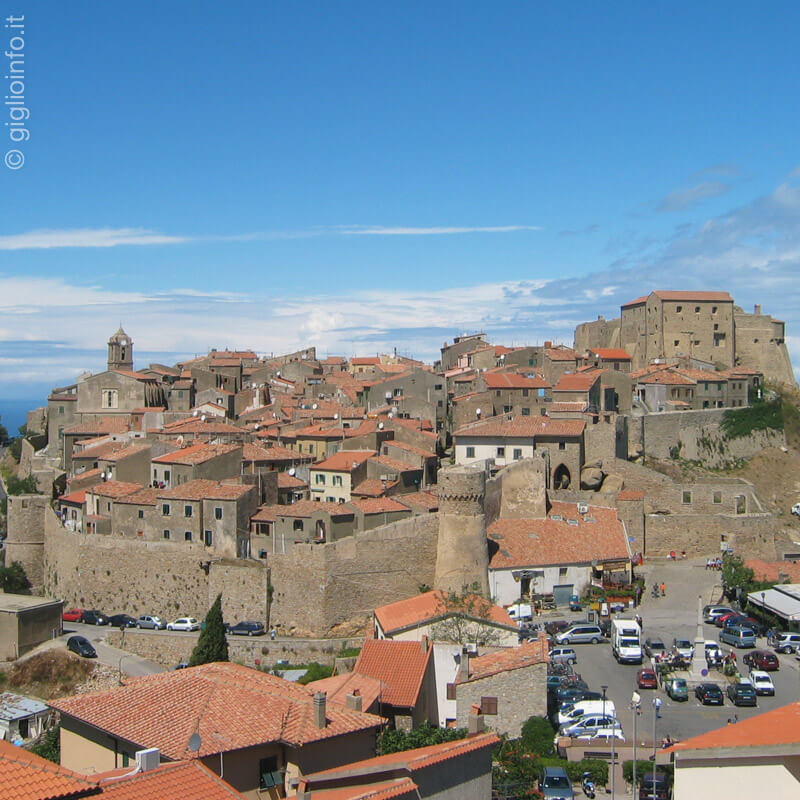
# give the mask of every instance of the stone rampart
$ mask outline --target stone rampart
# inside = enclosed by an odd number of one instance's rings
[[[8,504],[6,552],[6,560],[8,564],[16,561],[21,564],[31,584],[33,593],[40,593],[43,585],[43,563],[45,544],[45,516],[48,511],[52,514],[48,505],[48,498],[42,494],[8,496]]]

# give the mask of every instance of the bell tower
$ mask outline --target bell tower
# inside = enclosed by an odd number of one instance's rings
[[[120,325],[119,330],[108,339],[108,357],[107,366],[108,370],[133,370],[133,343],[131,339],[124,331]]]

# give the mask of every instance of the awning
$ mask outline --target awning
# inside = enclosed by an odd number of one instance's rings
[[[752,592],[748,594],[748,602],[776,615],[788,621],[800,621],[800,584],[785,584],[768,590]]]

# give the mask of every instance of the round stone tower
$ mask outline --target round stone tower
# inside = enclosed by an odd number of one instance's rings
[[[133,370],[133,342],[120,325],[119,330],[108,339],[108,355],[107,366],[108,370]]]
[[[437,556],[434,586],[444,591],[461,593],[465,588],[489,596],[488,563],[488,551],[484,505],[486,474],[482,466],[463,465],[441,470],[438,475],[439,525]]]

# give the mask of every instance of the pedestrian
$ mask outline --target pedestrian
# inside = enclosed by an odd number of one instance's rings
[[[734,724],[738,723],[738,713],[734,713],[733,721],[733,725]]]
[[[665,583],[662,581],[660,585],[661,595],[662,597],[665,596]]]
[[[656,719],[660,719],[660,709],[662,705],[662,700],[658,697],[656,697],[653,702],[655,710],[655,715]]]
[[[712,559],[709,557],[706,562],[706,567],[705,567],[707,571],[712,569]]]
[[[273,626],[270,631],[270,636],[271,640],[275,640],[277,632],[275,628]]]
[[[638,713],[640,711],[641,701],[641,697],[637,690],[634,690],[632,695],[631,702],[632,709]]]

